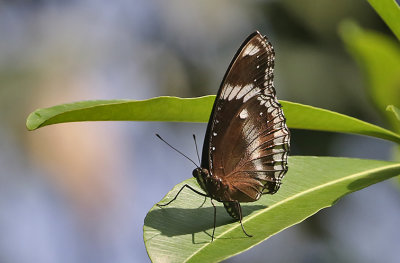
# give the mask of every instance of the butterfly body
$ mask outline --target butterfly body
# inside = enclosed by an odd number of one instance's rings
[[[198,183],[201,187],[207,194],[209,196],[213,199],[217,201],[222,202],[230,198],[229,195],[229,187],[225,181],[221,178],[217,176],[211,176],[208,170],[206,169],[197,168],[193,170],[193,175],[196,179]]]
[[[222,202],[227,202],[238,201],[238,199],[243,200],[242,202],[246,202],[241,196],[241,192],[239,191],[226,180],[216,175],[212,176],[209,173],[207,169],[196,168],[193,172],[193,176],[196,178],[198,183],[201,187],[207,194],[208,196],[217,201]],[[248,202],[257,201],[252,199]]]

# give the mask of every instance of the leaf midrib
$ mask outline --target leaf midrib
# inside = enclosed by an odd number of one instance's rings
[[[280,201],[270,206],[269,207],[251,215],[242,221],[243,224],[248,221],[266,212],[267,211],[279,206],[292,200],[296,198],[309,193],[332,185],[341,182],[345,181],[349,179],[356,178],[366,174],[372,173],[387,169],[396,167],[400,167],[400,164],[395,163],[395,164],[385,166],[368,170],[347,176],[325,183],[298,193],[294,195]],[[210,244],[208,243],[196,250],[191,256],[187,258],[184,262],[188,262],[191,258],[197,254],[206,247]],[[236,225],[218,235],[216,239],[223,236],[239,227],[240,226]],[[277,232],[279,232],[291,226],[292,225],[288,225],[287,227],[282,229]],[[238,254],[240,252],[230,255],[231,256]],[[253,246],[251,246],[247,249],[249,249]],[[321,207],[318,211],[322,209]]]

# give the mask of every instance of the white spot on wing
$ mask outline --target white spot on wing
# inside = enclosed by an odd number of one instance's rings
[[[231,92],[231,93],[228,98],[228,101],[230,101],[236,97],[236,96],[240,91],[242,87],[238,85],[236,85]]]
[[[255,167],[255,170],[263,170],[264,168],[263,164],[261,159],[256,159],[258,160],[253,160],[253,163]]]
[[[249,44],[243,52],[243,56],[249,55],[250,56],[254,55],[258,52],[260,51],[259,47],[255,46],[256,45]]]
[[[283,129],[279,130],[274,133],[274,138],[275,138],[286,135],[288,133],[284,130]]]
[[[273,160],[276,161],[280,161],[281,159],[279,155],[276,154],[272,156]]]
[[[284,143],[284,141],[285,137],[283,136],[279,137],[278,138],[273,140],[273,144],[278,145]]]
[[[261,91],[260,90],[257,86],[256,88],[253,89],[244,97],[243,102],[245,102],[254,96]]]
[[[274,153],[278,153],[282,152],[282,149],[277,148],[273,148],[272,151]]]
[[[246,85],[241,89],[237,95],[237,99],[243,98],[242,97],[253,89],[254,85],[252,84],[248,84]]]
[[[228,84],[225,84],[223,98],[226,99],[227,99],[227,98],[231,92],[233,88],[234,87]]]
[[[273,122],[276,124],[277,123],[284,121],[284,120],[283,116],[277,116],[278,117],[274,118]],[[272,114],[273,117],[275,117],[276,115],[277,114]]]
[[[239,117],[242,119],[246,119],[248,116],[248,111],[245,109],[244,109],[240,112]]]

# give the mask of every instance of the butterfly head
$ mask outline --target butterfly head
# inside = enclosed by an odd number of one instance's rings
[[[210,174],[208,170],[207,169],[198,167],[199,168],[194,169],[192,173],[194,177],[195,177],[197,181],[204,191],[205,190],[206,190],[205,182],[210,176]]]

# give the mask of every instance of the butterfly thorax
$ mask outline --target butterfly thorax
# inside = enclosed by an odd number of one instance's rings
[[[196,179],[198,183],[205,192],[212,198],[218,201],[226,201],[230,199],[227,195],[227,191],[229,187],[225,181],[221,178],[217,176],[213,175],[211,175],[209,171],[207,169],[203,168],[197,168],[193,170],[193,175]]]

